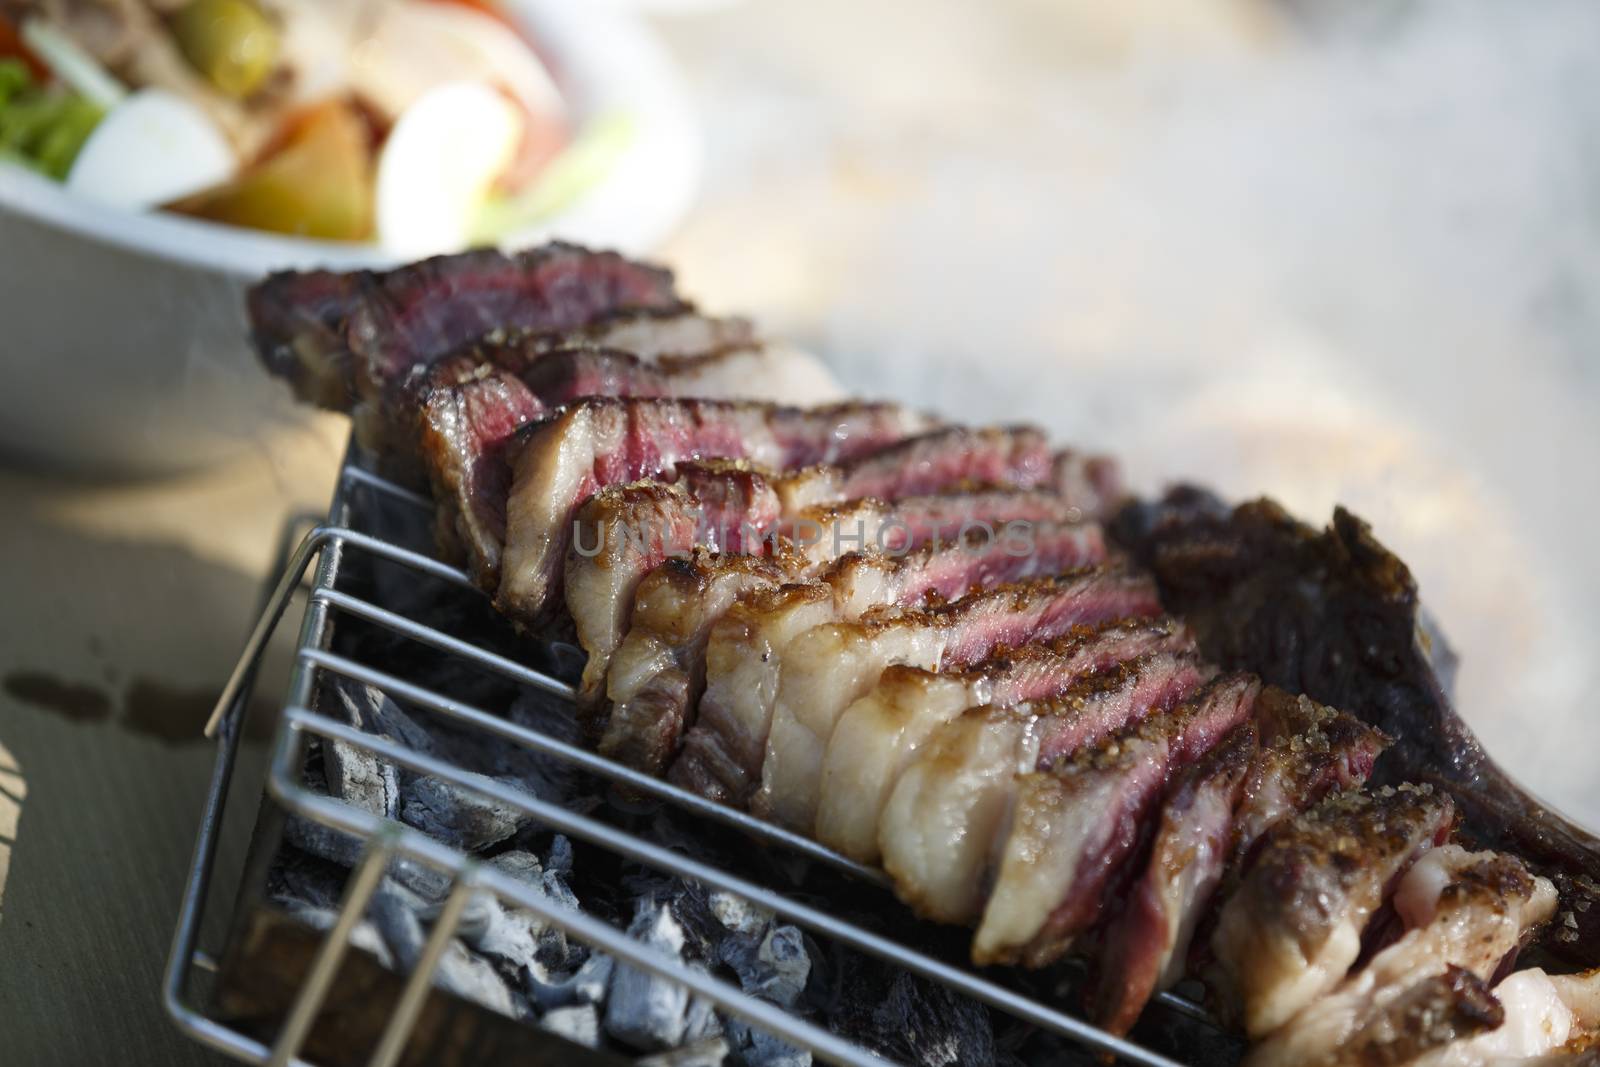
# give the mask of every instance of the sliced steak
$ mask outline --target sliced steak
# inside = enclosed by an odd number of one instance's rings
[[[763,536],[777,526],[780,515],[769,475],[745,463],[712,460],[678,464],[675,482],[647,480],[604,489],[578,508],[565,568],[565,598],[580,645],[588,654],[579,690],[580,708],[591,717],[604,699],[605,678],[612,656],[626,634],[640,582],[670,556],[686,556],[696,545],[731,554],[763,554],[768,545]]]
[[[1100,919],[1107,893],[1138,846],[1170,774],[1194,762],[1248,717],[1258,682],[1250,675],[1230,675],[1210,682],[1198,694],[1088,748],[1082,748],[1047,771],[1028,774],[1019,781],[1015,813],[995,883],[972,947],[974,963],[1017,963],[1036,968],[1056,961],[1070,949],[1073,939]]]
[[[631,628],[613,660],[607,683],[607,697],[611,707],[602,749],[627,754],[630,766],[652,773],[662,773],[679,750],[683,729],[692,722],[704,688],[706,646],[712,626],[729,612],[734,600],[720,594],[716,573],[718,557],[706,557],[700,602],[677,601],[676,615],[665,629],[640,612],[644,599],[657,580],[654,572],[642,582]],[[836,562],[819,582],[832,590],[834,602],[857,615],[868,607],[913,606],[928,598],[953,599],[967,592],[1040,575],[1072,570],[1105,559],[1105,544],[1095,524],[1059,527],[1039,535],[1026,555],[1001,541],[984,539],[916,550],[899,557],[854,553]],[[655,697],[644,710],[630,707],[642,694],[656,694],[664,689],[683,694],[683,705],[671,708]],[[738,572],[745,567],[737,556],[719,565]],[[740,581],[739,595],[749,595],[756,586]],[[670,725],[655,721],[663,714],[670,716]],[[637,732],[652,740],[627,737]],[[678,678],[687,678],[687,686],[678,686]],[[693,618],[693,627],[681,620]]]
[[[302,399],[354,414],[357,436],[369,447],[409,455],[414,445],[406,436],[411,421],[401,410],[408,383],[433,361],[495,332],[566,332],[628,312],[682,313],[687,307],[675,294],[671,273],[612,254],[555,243],[510,256],[486,249],[438,257],[385,272],[276,274],[252,288],[247,305],[257,348],[270,372],[287,379]]]
[[[1224,1010],[1237,1010],[1248,1035],[1261,1037],[1285,1023],[1304,1007],[1336,986],[1359,956],[1364,929],[1416,857],[1448,836],[1455,812],[1449,796],[1427,786],[1406,786],[1336,794],[1274,830],[1240,885],[1224,905],[1211,943],[1218,965],[1212,983]]]
[[[1415,581],[1406,566],[1375,538],[1366,523],[1340,507],[1326,530],[1310,528],[1267,499],[1229,508],[1208,493],[1185,486],[1157,502],[1126,507],[1116,521],[1116,537],[1157,573],[1168,608],[1191,622],[1206,654],[1226,667],[1257,671],[1266,681],[1360,715],[1396,741],[1378,768],[1378,781],[1417,780],[1450,789],[1474,843],[1518,854],[1555,882],[1576,925],[1554,924],[1541,933],[1538,948],[1576,968],[1600,959],[1600,840],[1542,804],[1494,762],[1453,708],[1449,690],[1454,658],[1423,609]]]
[[[899,778],[934,732],[970,708],[991,704],[1005,706],[1058,695],[1083,673],[1106,665],[1101,658],[1122,643],[1090,644],[1082,658],[1042,655],[1036,652],[1001,653],[1001,661],[972,671],[941,674],[910,666],[888,667],[871,692],[851,704],[841,715],[833,731],[823,763],[815,835],[820,842],[861,863],[876,863],[880,857],[879,819]],[[1148,698],[1151,704],[1182,698],[1203,680],[1201,669],[1192,654],[1165,652],[1148,654],[1128,666],[1133,675],[1127,686],[1136,704]]]
[[[1182,978],[1189,944],[1203,911],[1221,883],[1232,835],[1234,808],[1257,748],[1257,726],[1251,721],[1235,727],[1215,748],[1177,777],[1165,798],[1148,862],[1103,935],[1090,1004],[1092,1015],[1101,1027],[1119,1035],[1128,1032],[1157,988],[1169,988]]]
[[[1002,645],[1015,646],[1064,634],[1075,626],[1124,617],[1156,615],[1160,609],[1149,581],[1115,566],[1011,585],[972,595],[934,610],[871,616],[858,622],[819,626],[794,639],[784,651],[779,685],[762,772],[762,786],[751,802],[752,811],[788,827],[808,832],[815,824],[822,761],[836,721],[849,705],[872,690],[884,670],[898,663],[947,670],[976,664]]]
[[[1460,999],[1438,993],[1454,991],[1498,1008],[1484,985],[1531,930],[1546,921],[1556,909],[1556,892],[1550,881],[1535,877],[1514,857],[1446,845],[1424,854],[1404,877],[1395,895],[1395,906],[1407,932],[1327,995],[1313,1001],[1253,1050],[1247,1062],[1252,1067],[1340,1067],[1379,1063],[1405,1063],[1463,1036],[1461,1026],[1452,1024],[1462,1013],[1450,1007]],[[1450,1008],[1426,1025],[1396,1025],[1419,1020],[1418,1008]],[[1498,1022],[1501,1012],[1482,1011],[1482,1023]],[[1492,1024],[1466,1028],[1467,1033],[1495,1028]],[[1442,991],[1433,984],[1443,979],[1449,983]]]
[[[848,463],[799,472],[781,482],[778,488],[786,513],[797,514],[810,507],[861,498],[892,500],[904,496],[935,492],[964,484],[1026,488],[1050,485],[1053,473],[1048,441],[1043,432],[1033,427],[975,429],[949,426],[915,437]]]
[[[507,510],[508,537],[497,604],[513,618],[534,622],[547,617],[558,593],[575,510],[599,490],[670,470],[681,461],[708,458],[744,459],[778,470],[846,460],[874,452],[926,427],[926,418],[893,405],[850,403],[815,409],[788,408],[758,403],[680,399],[591,399],[577,402],[519,433]]]
[[[1274,826],[1318,803],[1327,793],[1357,788],[1366,782],[1388,742],[1383,733],[1342,711],[1319,704],[1304,695],[1295,695],[1275,686],[1266,687],[1256,703],[1255,716],[1263,741],[1246,777],[1234,819],[1229,865],[1235,871],[1243,871],[1249,854]]]
[[[1184,679],[1183,673],[1162,675],[1133,666],[1146,654],[1192,652],[1192,638],[1180,624],[1159,620],[1124,620],[1074,632],[1050,642],[1025,646],[1000,658],[1015,657],[1023,677],[1040,668],[1039,685],[997,685],[987,677],[992,704],[970,709],[937,729],[894,786],[877,828],[882,861],[900,896],[924,918],[961,925],[977,921],[1009,827],[1017,776],[1039,769],[1042,744],[1048,763],[1123,727],[1156,707],[1166,706],[1183,695],[1167,683]],[[941,690],[987,673],[984,668],[944,676],[926,675]],[[1064,677],[1066,688],[1045,700],[1055,671]],[[1011,704],[1000,701],[1031,690],[1030,702]],[[914,669],[895,666],[884,674],[900,674]],[[1126,663],[1130,670],[1106,670]]]
[[[698,548],[689,558],[670,558],[641,582],[635,604],[632,627],[614,655],[607,678],[607,705],[603,715],[585,719],[585,733],[597,737],[600,754],[646,773],[660,773],[676,749],[703,682],[703,649],[710,626],[741,593],[778,585],[788,572],[776,561],[745,555],[720,557]]]
[[[1537,967],[1513,972],[1492,989],[1493,998],[1503,1013],[1505,1022],[1466,1040],[1458,1040],[1407,1062],[1407,1067],[1600,1067],[1600,968],[1582,974],[1552,975]]]
[[[1254,700],[1248,748],[1242,740],[1220,746],[1180,778],[1169,795],[1145,871],[1105,933],[1092,1006],[1102,1027],[1125,1034],[1155,990],[1169,988],[1182,977],[1191,944],[1210,940],[1213,901],[1232,892],[1254,848],[1271,827],[1319,802],[1329,791],[1357,788],[1365,782],[1386,742],[1381,733],[1346,714],[1269,685]]]

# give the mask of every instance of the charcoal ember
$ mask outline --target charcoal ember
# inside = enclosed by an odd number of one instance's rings
[[[687,1024],[688,992],[682,985],[624,964],[618,964],[614,969],[607,996],[604,1023],[605,1032],[618,1042],[640,1051],[655,1051],[679,1045]],[[634,920],[627,930],[630,937],[662,953],[681,959],[685,942],[684,930],[668,907],[653,900],[640,901]]]
[[[284,822],[284,838],[289,844],[306,853],[344,868],[351,868],[358,862],[363,851],[363,845],[360,839],[346,832],[329,827],[297,815],[290,815]]]
[[[552,840],[544,864],[544,869],[564,878],[569,877],[573,870],[573,847],[571,841],[565,835],[555,834]]]
[[[732,1061],[745,1067],[810,1067],[814,1058],[809,1051],[797,1048],[774,1036],[751,1026],[741,1020],[731,1019],[727,1025],[727,1035]]]
[[[720,1038],[711,1038],[697,1041],[689,1040],[681,1047],[655,1055],[640,1058],[635,1062],[637,1067],[721,1067],[728,1055],[729,1048],[726,1042]]]
[[[991,1014],[979,1004],[887,964],[848,952],[835,952],[822,957],[826,966],[819,966],[802,997],[802,1013],[820,1018],[829,1030],[898,1062],[934,1067],[997,1062],[997,1045]]]
[[[710,894],[708,904],[711,911],[724,928],[734,933],[758,934],[773,920],[773,913],[731,893],[717,891]]]
[[[423,899],[386,877],[374,893],[369,909],[371,920],[400,970],[408,972],[414,968],[421,956],[427,936],[423,916],[429,907]],[[521,1006],[492,963],[468,951],[459,939],[453,939],[439,960],[434,979],[440,988],[507,1016],[520,1017],[523,1013]]]
[[[485,794],[478,787],[489,785],[494,780],[474,772],[462,772],[472,785],[463,785],[430,776],[403,775],[400,816],[403,821],[443,843],[467,852],[476,852],[513,837],[529,821],[524,813]]]
[[[545,1013],[538,1024],[544,1029],[585,1047],[594,1048],[600,1044],[600,1032],[599,1011],[594,1004],[583,1003],[556,1008]]]
[[[340,741],[324,741],[324,759],[330,795],[378,816],[392,819],[398,814],[400,799],[400,775],[395,765],[359,747]]]
[[[687,1012],[684,1039],[685,1043],[693,1043],[722,1035],[725,1029],[722,1019],[713,1003],[705,998],[696,996],[692,998]]]
[[[527,992],[537,1008],[543,1011],[579,1004],[599,1004],[604,997],[612,976],[614,965],[612,958],[595,952],[575,971],[556,981],[538,979],[536,971],[531,969],[524,975]]]
[[[538,883],[546,867],[534,853],[524,850],[511,850],[499,854],[488,861],[488,865],[515,879],[532,884]]]
[[[535,966],[541,938],[547,925],[527,910],[507,906],[491,894],[479,893],[472,899],[462,917],[459,929],[460,939],[477,952],[500,964],[512,974],[520,972],[522,968]],[[425,913],[430,920],[436,916],[436,906]]]
[[[436,749],[433,733],[402,710],[397,703],[376,687],[341,678],[337,684],[337,695],[349,725],[384,737],[421,753],[432,753]]]
[[[810,975],[811,961],[806,950],[802,933],[794,926],[772,926],[761,936],[741,933],[727,937],[720,945],[720,960],[735,972],[744,992],[785,1008],[792,1008],[804,989]]]
[[[586,798],[580,803],[574,803],[580,786],[580,774],[574,766],[562,759],[513,746],[502,745],[493,773],[517,779],[533,796],[550,801],[561,801],[577,809],[593,807],[599,797]],[[578,725],[569,704],[541,693],[527,693],[512,702],[505,716],[518,725],[553,739],[576,745],[580,744]]]

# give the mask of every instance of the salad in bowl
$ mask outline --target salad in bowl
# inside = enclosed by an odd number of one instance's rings
[[[282,268],[375,268],[477,246],[522,247],[555,237],[638,253],[650,250],[688,208],[698,176],[698,140],[678,71],[643,21],[622,8],[567,0],[0,0],[0,309],[8,323],[0,354],[20,387],[0,403],[0,450],[107,473],[192,467],[258,444],[264,426],[297,416],[248,358],[240,293],[248,282]]]

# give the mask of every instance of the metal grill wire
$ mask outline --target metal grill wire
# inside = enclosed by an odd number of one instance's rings
[[[374,475],[357,462],[353,452],[346,457],[328,521],[308,532],[288,559],[206,728],[219,746],[164,979],[164,1005],[181,1030],[240,1061],[280,1066],[303,1063],[297,1056],[382,874],[397,856],[440,869],[453,879],[451,891],[369,1063],[381,1067],[397,1063],[432,983],[433,971],[473,893],[488,892],[624,963],[682,984],[725,1010],[832,1063],[883,1065],[878,1055],[634,939],[606,922],[553,902],[530,887],[423,834],[304,787],[299,774],[307,735],[336,740],[491,798],[569,837],[605,848],[633,861],[734,894],[817,934],[873,956],[1094,1050],[1146,1067],[1181,1067],[1175,1062],[1031,998],[745,879],[424,753],[320,715],[310,707],[315,685],[322,675],[348,678],[535,752],[549,756],[882,887],[883,872],[850,861],[815,842],[452,698],[329,650],[333,615],[352,616],[550,695],[571,700],[569,684],[337,588],[342,561],[348,552],[366,553],[435,580],[472,590],[468,575],[433,558],[352,528],[352,497],[365,492],[430,510],[432,501]],[[211,1018],[188,1002],[191,969],[210,964],[197,942],[217,851],[219,827],[237,757],[243,713],[263,652],[313,559],[317,561],[266,784],[267,792],[290,812],[362,840],[365,852],[346,888],[338,913],[272,1047]],[[1166,1007],[1209,1023],[1203,1008],[1165,992],[1157,997]]]

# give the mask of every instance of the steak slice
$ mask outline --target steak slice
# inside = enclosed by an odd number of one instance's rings
[[[1169,619],[1137,619],[1077,630],[1062,638],[999,654],[997,662],[1015,662],[1020,676],[1039,677],[1039,684],[998,684],[985,667],[943,676],[922,676],[945,692],[971,678],[988,687],[990,704],[971,708],[937,729],[893,787],[877,829],[883,864],[901,898],[925,918],[959,925],[977,921],[1009,827],[1017,776],[1039,768],[1042,745],[1048,763],[1123,727],[1157,707],[1168,706],[1183,694],[1171,682],[1185,683],[1187,672],[1161,675],[1136,665],[1148,653],[1191,653],[1194,643],[1185,628]],[[910,678],[912,668],[894,667],[884,673]],[[1050,692],[1056,671],[1063,678],[1060,692]],[[1026,703],[1003,702],[1024,692],[1031,694]],[[1109,670],[1127,663],[1129,670]]]
[[[670,773],[673,782],[709,798],[744,808],[758,782],[769,732],[783,650],[796,635],[824,623],[851,621],[876,605],[871,582],[844,582],[837,579],[864,573],[855,570],[840,573],[831,584],[797,583],[735,605],[713,629],[706,651],[706,686],[697,718]],[[1054,490],[989,489],[902,498],[891,504],[872,499],[810,509],[797,520],[783,523],[788,532],[812,543],[799,546],[812,565],[828,562],[847,545],[862,545],[894,553],[933,543],[993,535],[1021,549],[1037,550],[1039,540],[1056,534],[1058,525],[1076,522],[1086,509],[1082,500]],[[1086,546],[1085,564],[1104,558],[1102,549]],[[1080,532],[1092,537],[1093,526],[1083,526]]]
[[[873,452],[925,428],[927,419],[890,404],[847,403],[809,410],[749,402],[678,399],[586,399],[577,402],[519,433],[507,510],[508,536],[497,603],[512,618],[535,623],[547,617],[558,593],[575,510],[601,489],[663,472],[686,460],[713,458],[745,459],[778,470],[846,460]]]
[[[1252,676],[1237,674],[1215,679],[1188,700],[1065,758],[1051,769],[1023,776],[1019,783],[1015,813],[995,883],[973,944],[972,957],[977,964],[1014,963],[1040,968],[1064,956],[1075,938],[1100,919],[1108,891],[1137,847],[1169,775],[1197,760],[1248,717],[1258,684]]]
[[[778,585],[788,572],[780,562],[747,555],[717,556],[697,548],[689,558],[670,558],[640,583],[631,629],[614,656],[607,679],[609,704],[605,716],[585,718],[585,733],[597,739],[600,754],[646,773],[660,773],[677,748],[703,682],[703,649],[709,627],[741,593]]]
[[[1209,940],[1208,910],[1214,900],[1231,892],[1255,845],[1271,827],[1320,801],[1330,791],[1362,786],[1386,743],[1381,733],[1346,714],[1269,685],[1254,700],[1252,714],[1248,740],[1231,738],[1184,774],[1170,791],[1145,871],[1129,895],[1124,909],[1105,930],[1092,1007],[1101,1026],[1120,1035],[1130,1028],[1155,990],[1169,988],[1180,979],[1197,933]]]
[[[1366,523],[1340,507],[1327,530],[1317,530],[1298,522],[1273,501],[1261,500],[1230,509],[1204,491],[1188,487],[1174,490],[1157,503],[1132,506],[1121,511],[1114,532],[1158,576],[1165,604],[1194,625],[1203,651],[1227,668],[1251,669],[1273,684],[1360,715],[1395,741],[1377,772],[1379,781],[1416,780],[1450,790],[1463,816],[1464,829],[1476,844],[1518,854],[1555,882],[1576,925],[1553,924],[1542,932],[1537,948],[1573,967],[1591,966],[1600,956],[1600,840],[1540,803],[1493,761],[1453,708],[1448,689],[1454,659],[1421,605],[1410,570],[1375,538]]]
[[[821,466],[790,475],[777,488],[787,514],[796,514],[815,506],[862,498],[890,499],[934,492],[962,485],[1028,488],[1050,485],[1054,474],[1048,440],[1043,432],[1033,427],[987,428],[946,427],[901,441],[895,445],[837,466]]]
[[[1236,892],[1224,904],[1211,945],[1218,964],[1213,985],[1225,1010],[1237,1009],[1248,1035],[1259,1039],[1285,1023],[1304,1007],[1336,986],[1360,955],[1363,930],[1414,860],[1448,836],[1455,813],[1449,795],[1425,786],[1404,786],[1336,794],[1274,830]]]
[[[672,275],[666,270],[568,244],[554,243],[511,255],[485,249],[436,257],[385,272],[287,272],[274,274],[252,288],[246,301],[256,346],[269,371],[288,380],[300,398],[339,410],[350,410],[360,401],[376,401],[402,386],[409,376],[438,358],[495,331],[569,331],[630,309],[681,312],[686,306],[674,292]]]
[[[1237,725],[1215,748],[1181,774],[1169,789],[1146,867],[1104,933],[1091,1000],[1092,1015],[1101,1027],[1120,1036],[1130,1029],[1157,988],[1168,988],[1182,978],[1189,943],[1201,914],[1222,881],[1232,833],[1234,807],[1256,751],[1258,730],[1252,721]]]
[[[606,686],[610,712],[601,749],[648,773],[661,773],[676,754],[704,687],[706,646],[712,626],[729,612],[733,600],[718,593],[717,559],[707,557],[699,601],[675,600],[673,615],[654,618],[642,613],[644,602],[659,583],[655,571],[642,582],[631,629],[614,657]],[[952,599],[972,589],[1073,569],[1104,560],[1105,548],[1098,526],[1062,526],[1039,536],[1028,554],[1020,554],[1000,540],[984,540],[926,547],[896,558],[854,553],[836,562],[820,583],[831,587],[836,602],[848,605],[911,606],[927,598]],[[682,695],[681,704],[670,705],[656,695],[664,691]],[[740,571],[740,557],[731,557],[721,566]],[[748,594],[755,586],[740,582],[739,594]],[[648,703],[635,707],[641,696],[649,696]]]
[[[999,587],[931,610],[870,616],[858,622],[819,626],[794,639],[784,651],[773,718],[762,770],[762,786],[750,804],[757,814],[804,833],[815,826],[822,761],[836,721],[849,705],[872,690],[884,670],[899,663],[946,671],[976,664],[1000,648],[1058,636],[1076,626],[1125,617],[1157,615],[1160,607],[1149,580],[1114,566]]]
[[[823,762],[815,836],[820,842],[861,863],[876,863],[880,857],[879,817],[900,777],[935,730],[972,708],[990,704],[1004,706],[1054,696],[1067,689],[1078,675],[1103,665],[1104,646],[1091,646],[1086,659],[1076,662],[1025,652],[1013,659],[1003,650],[999,661],[970,671],[941,674],[910,666],[888,667],[872,691],[848,706],[833,729]],[[1202,682],[1202,670],[1191,654],[1150,652],[1127,666],[1132,675],[1127,686],[1136,703],[1148,699],[1151,705],[1181,698]]]
[[[640,582],[670,556],[687,556],[697,545],[732,554],[763,554],[768,545],[763,536],[779,524],[779,505],[768,474],[742,462],[711,460],[678,464],[675,482],[647,480],[604,489],[579,507],[565,567],[565,598],[580,645],[588,654],[578,694],[580,710],[585,716],[597,715],[611,658],[624,637]]]
[[[1600,1067],[1600,968],[1582,974],[1552,975],[1537,967],[1513,972],[1493,988],[1493,999],[1503,1012],[1504,1023],[1467,1040],[1459,1040],[1406,1063],[1413,1067]]]
[[[1547,880],[1533,876],[1512,856],[1445,845],[1423,855],[1403,878],[1395,895],[1395,908],[1408,929],[1396,942],[1376,954],[1368,965],[1307,1006],[1253,1050],[1247,1061],[1250,1067],[1341,1067],[1348,1064],[1407,1063],[1462,1036],[1463,1027],[1449,1022],[1473,1014],[1454,1009],[1464,996],[1477,1005],[1493,1005],[1476,1013],[1478,1025],[1463,1028],[1467,1034],[1493,1029],[1503,1016],[1485,984],[1532,929],[1546,921],[1556,909],[1556,888]],[[1403,1025],[1421,1019],[1420,1009],[1435,1010],[1448,1008],[1428,1025]]]

